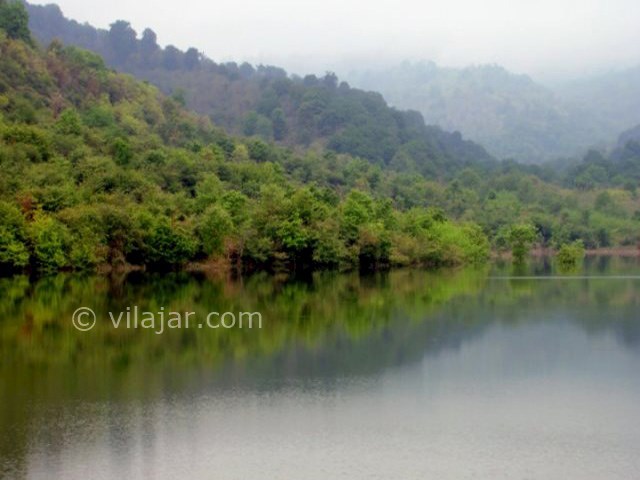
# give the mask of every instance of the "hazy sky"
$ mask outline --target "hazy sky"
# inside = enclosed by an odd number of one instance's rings
[[[181,48],[194,46],[216,61],[228,60],[275,64],[297,73],[335,71],[344,72],[362,65],[367,67],[404,60],[433,60],[442,65],[459,66],[471,63],[499,63],[516,72],[551,78],[597,70],[622,68],[640,64],[640,0],[442,0],[438,1],[388,0],[244,0],[207,1],[203,0],[57,0],[67,17],[105,28],[116,19],[127,19],[140,34],[146,26],[157,32],[161,45],[173,44]],[[39,0],[33,3],[51,3]]]

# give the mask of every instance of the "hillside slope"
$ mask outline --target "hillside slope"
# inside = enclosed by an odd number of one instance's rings
[[[617,145],[618,148],[623,147],[629,142],[635,142],[640,144],[640,124],[630,129],[624,131],[618,138]]]
[[[440,67],[432,62],[412,63],[406,62],[396,67],[374,71],[355,71],[347,76],[358,87],[379,90],[391,104],[399,108],[414,108],[422,113],[426,122],[439,125],[446,129],[461,131],[467,137],[483,144],[494,155],[500,158],[511,158],[529,163],[536,163],[560,157],[577,156],[590,147],[598,145],[610,145],[624,126],[640,120],[640,109],[632,110],[640,99],[640,93],[630,88],[617,94],[613,84],[605,84],[596,89],[593,81],[583,81],[578,84],[561,88],[556,91],[538,84],[525,75],[514,75],[498,65],[475,66],[460,69]],[[606,100],[607,93],[617,101]]]
[[[0,274],[28,268],[48,272],[64,269],[91,269],[101,266],[120,267],[131,264],[163,269],[208,259],[245,268],[315,268],[320,267],[367,268],[411,264],[436,265],[474,262],[486,257],[488,242],[479,227],[467,222],[458,225],[448,221],[441,210],[434,209],[425,195],[410,195],[410,187],[421,193],[434,186],[416,174],[408,186],[405,178],[360,159],[325,151],[310,151],[299,154],[257,139],[231,137],[211,125],[208,119],[186,111],[177,100],[163,96],[156,87],[108,69],[98,55],[55,41],[44,51],[30,41],[26,15],[4,16],[6,6],[12,9],[18,4],[0,2],[0,154]]]
[[[438,127],[426,126],[420,114],[414,111],[401,111],[388,107],[380,94],[353,89],[330,73],[321,78],[311,75],[302,78],[290,77],[280,68],[230,63],[218,64],[206,58],[193,47],[183,52],[172,46],[160,49],[154,31],[146,29],[140,38],[127,22],[117,20],[107,32],[66,19],[57,6],[28,5],[31,29],[38,40],[45,45],[55,38],[93,51],[103,56],[109,65],[155,84],[164,92],[184,99],[188,107],[208,116],[230,133],[259,137],[290,146],[322,146],[336,152],[358,156],[380,165],[392,165],[398,169],[417,168],[423,174],[439,177],[445,176],[475,162],[491,162],[492,158],[481,146],[462,139],[460,133],[448,133]]]
[[[593,120],[601,131],[600,133],[609,136],[608,145],[614,143],[618,133],[628,128],[628,126],[640,124],[640,65],[634,68],[624,69],[570,82],[559,86],[555,89],[558,96],[571,107],[588,113],[588,117]]]
[[[507,248],[518,232],[535,232],[535,239],[544,245],[558,246],[580,238],[589,247],[636,244],[640,204],[634,185],[625,181],[640,172],[633,154],[620,167],[595,155],[587,156],[580,170],[563,178],[546,167],[527,167],[510,162],[486,166],[476,162],[447,174],[451,180],[422,175],[409,155],[400,163],[380,164],[317,147],[308,150],[285,148],[254,137],[234,137],[211,125],[210,120],[184,110],[179,97],[168,98],[153,86],[107,68],[98,55],[54,41],[45,51],[32,42],[20,3],[0,1],[0,274],[25,269],[51,271],[137,264],[153,268],[171,268],[195,261],[244,268],[370,268],[415,264],[427,266],[469,263],[486,258],[489,238],[495,248]]]

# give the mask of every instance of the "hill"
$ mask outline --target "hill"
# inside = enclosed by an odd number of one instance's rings
[[[616,146],[618,148],[624,148],[629,142],[633,142],[640,143],[640,124],[635,127],[627,130],[620,134]]]
[[[178,96],[166,97],[155,86],[112,71],[98,55],[54,40],[45,51],[31,40],[22,4],[0,0],[0,243],[0,271],[116,268],[138,265],[150,268],[173,268],[194,262],[251,269],[378,268],[399,265],[437,266],[476,262],[486,258],[490,242],[494,248],[518,247],[523,238],[551,247],[580,239],[589,247],[636,244],[640,204],[635,189],[620,175],[601,170],[588,156],[582,165],[594,182],[577,182],[583,171],[562,174],[547,167],[523,166],[510,161],[485,165],[474,162],[441,178],[419,173],[410,156],[401,170],[395,162],[379,164],[318,146],[308,149],[283,147],[256,137],[231,136],[208,119],[186,110]]]
[[[372,71],[353,71],[347,77],[358,87],[380,91],[391,104],[399,108],[414,108],[422,113],[426,122],[436,124],[446,129],[460,131],[467,137],[482,144],[497,158],[511,158],[528,163],[537,163],[561,157],[577,157],[590,147],[611,145],[620,131],[628,125],[640,122],[640,92],[639,69],[573,82],[552,89],[536,83],[526,75],[516,75],[497,65],[487,65],[458,68],[439,67],[433,62],[412,63],[406,62],[396,67]]]
[[[589,124],[585,125],[578,109],[568,108],[554,92],[536,83],[525,75],[514,75],[498,65],[475,66],[460,69],[439,67],[433,62],[412,63],[406,62],[397,67],[375,71],[352,72],[349,77],[357,86],[379,90],[391,104],[401,108],[415,108],[423,114],[426,122],[439,125],[446,129],[459,130],[469,137],[487,146],[490,152],[500,158],[511,158],[529,163],[536,163],[557,157],[574,155],[592,144],[597,133]]]
[[[45,51],[32,43],[20,4],[0,0],[0,233],[0,268],[3,273],[28,268],[43,271],[144,265],[150,268],[167,268],[210,259],[244,269],[263,268],[375,267],[416,263],[428,265],[453,264],[481,260],[487,253],[487,239],[478,227],[468,222],[454,224],[424,196],[410,195],[410,187],[423,192],[431,183],[416,176],[409,186],[405,179],[363,160],[327,151],[294,152],[257,139],[232,137],[212,125],[208,119],[186,111],[176,99],[165,97],[156,87],[109,69],[98,55],[54,41]]]
[[[414,111],[400,111],[389,107],[380,94],[354,89],[331,73],[319,78],[313,75],[302,77],[289,76],[281,68],[231,63],[219,64],[205,57],[194,47],[184,52],[170,45],[163,49],[158,46],[156,34],[148,28],[139,37],[126,21],[113,22],[109,30],[101,30],[66,19],[56,5],[28,5],[31,29],[38,40],[45,46],[55,38],[100,54],[110,66],[157,85],[163,92],[183,99],[187,107],[207,116],[231,134],[255,136],[293,147],[321,146],[334,151],[364,158],[379,165],[391,165],[398,169],[411,168],[432,177],[443,177],[475,162],[490,163],[493,159],[481,146],[464,140],[459,133],[448,133],[436,126],[426,126],[420,114]]]
[[[611,72],[566,83],[555,88],[557,95],[572,108],[587,112],[588,118],[592,119],[602,135],[609,137],[607,145],[613,144],[618,133],[631,125],[640,124],[640,65],[638,67]]]

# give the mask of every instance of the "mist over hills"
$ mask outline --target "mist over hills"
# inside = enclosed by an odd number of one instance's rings
[[[483,144],[492,154],[500,158],[512,158],[519,161],[536,163],[561,157],[581,156],[590,147],[606,148],[614,144],[619,133],[640,122],[640,67],[564,84],[553,88],[539,84],[526,75],[516,75],[497,65],[472,66],[464,68],[441,67],[432,62],[409,63],[405,62],[397,66],[380,70],[352,71],[346,77],[357,87],[379,91],[391,104],[399,108],[412,108],[422,112],[426,122],[439,125],[444,129],[460,131],[466,137]]]
[[[581,157],[592,147],[603,151],[612,149],[620,133],[640,123],[640,67],[577,80],[551,87],[538,83],[526,75],[515,74],[498,65],[482,65],[459,68],[441,67],[432,62],[402,63],[394,67],[366,70],[355,67],[344,76],[356,89],[332,75],[296,77],[277,67],[213,62],[193,47],[184,52],[171,45],[160,49],[155,32],[147,28],[140,36],[124,21],[115,22],[108,31],[65,18],[58,5],[27,5],[30,16],[30,28],[41,43],[48,44],[53,38],[97,52],[113,67],[151,82],[164,92],[182,97],[189,108],[204,114],[233,134],[254,135],[286,145],[307,147],[315,144],[342,153],[356,155],[378,163],[431,164],[422,172],[441,176],[450,162],[488,161],[492,157],[530,163]]]
[[[626,131],[621,134],[618,139],[616,146],[618,148],[624,147],[626,145],[630,142],[635,142],[640,144],[640,125],[639,125]]]
[[[574,107],[581,108],[592,116],[594,121],[598,122],[598,127],[605,132],[612,132],[616,137],[621,131],[625,131],[631,127],[640,124],[640,65],[633,68],[599,75],[594,77],[572,81],[558,86],[556,90],[559,97]]]
[[[453,222],[421,192],[440,185],[415,173],[410,184],[397,173],[366,160],[324,150],[296,152],[256,138],[229,136],[206,118],[186,110],[178,99],[166,97],[153,85],[109,68],[98,54],[56,41],[44,48],[33,41],[23,4],[0,0],[0,233],[0,273],[106,270],[138,265],[164,271],[185,267],[186,263],[214,259],[235,270],[309,270],[319,268],[375,268],[379,266],[419,264],[449,265],[482,261],[488,254],[488,239],[479,226],[468,221]]]
[[[478,145],[424,123],[420,113],[391,109],[380,94],[353,89],[330,73],[323,76],[290,77],[279,68],[215,63],[193,49],[160,48],[151,29],[138,36],[126,21],[116,21],[108,31],[66,20],[56,6],[40,7],[41,18],[31,18],[35,33],[60,37],[51,31],[59,28],[71,44],[85,41],[108,59],[111,69],[100,55],[55,39],[42,48],[28,29],[29,17],[22,3],[0,1],[0,170],[0,264],[12,268],[83,269],[106,263],[172,267],[213,257],[249,269],[324,266],[351,268],[399,265],[438,265],[468,263],[486,257],[489,244],[500,251],[522,234],[542,245],[558,247],[580,241],[590,248],[636,244],[640,215],[640,151],[635,128],[622,136],[623,145],[612,153],[591,151],[582,160],[541,166],[494,160]],[[211,117],[227,112],[220,125],[242,135],[230,135],[184,107],[187,103],[209,112]],[[115,71],[113,66],[161,84],[172,96],[167,97],[149,83]]]
[[[57,5],[27,5],[30,17],[30,27],[35,37],[45,45],[55,38],[99,53],[112,67],[153,83],[164,92],[182,99],[189,108],[206,115],[231,134],[256,136],[288,146],[305,148],[313,145],[361,157],[375,163],[415,169],[425,174],[439,176],[475,161],[488,162],[493,157],[527,163],[540,163],[562,159],[577,161],[591,149],[611,153],[620,134],[640,123],[640,67],[601,75],[552,86],[545,86],[524,75],[515,74],[498,65],[481,65],[458,68],[441,67],[432,62],[402,63],[395,67],[374,70],[354,69],[344,76],[355,88],[330,73],[322,77],[288,75],[285,70],[272,66],[213,62],[195,48],[182,51],[171,45],[161,49],[154,31],[147,29],[139,36],[126,21],[116,21],[108,31],[67,19]]]
[[[446,176],[466,165],[477,163],[490,163],[495,160],[479,145],[463,139],[460,133],[443,131],[440,127],[425,125],[421,114],[415,111],[402,111],[390,108],[380,94],[354,89],[330,72],[321,78],[311,74],[304,77],[289,76],[284,70],[277,67],[230,63],[217,63],[207,58],[194,47],[184,52],[171,45],[161,48],[153,31],[147,28],[139,38],[127,21],[115,21],[107,31],[66,19],[57,5],[28,5],[31,32],[45,46],[55,39],[90,50],[101,55],[110,66],[150,82],[199,113],[207,115],[230,134],[260,137],[265,140],[296,148],[314,146],[366,159],[373,163],[417,172],[434,177]]]

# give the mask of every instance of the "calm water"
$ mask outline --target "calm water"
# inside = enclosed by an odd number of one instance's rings
[[[509,266],[440,273],[401,271],[372,276],[325,274],[296,280],[260,275],[241,280],[218,280],[186,275],[132,275],[125,279],[62,275],[33,282],[24,277],[0,280],[0,478],[89,478],[334,479],[387,478],[412,479],[631,479],[640,477],[640,265],[637,260],[596,259],[575,272],[559,274],[544,263],[513,272]],[[113,329],[104,314],[134,305],[157,310],[161,306],[178,311],[261,311],[264,329],[239,331],[183,330],[156,335],[150,331]],[[98,313],[98,325],[88,333],[77,332],[69,319],[78,306],[89,306]]]

